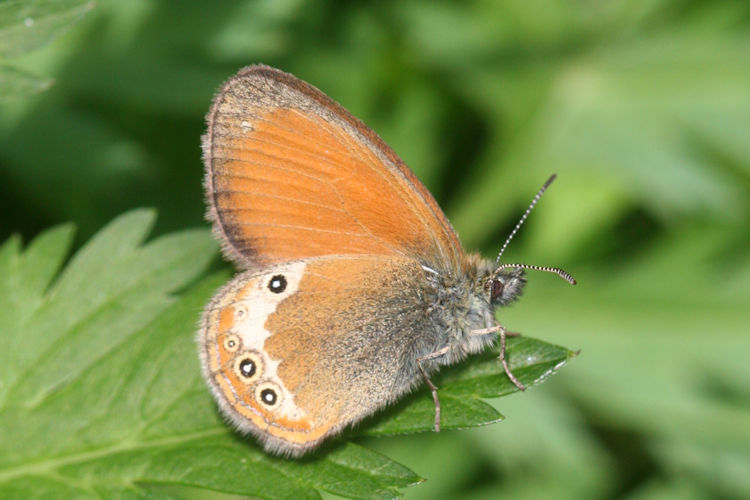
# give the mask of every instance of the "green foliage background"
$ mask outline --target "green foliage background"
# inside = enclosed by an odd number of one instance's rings
[[[436,196],[468,248],[494,254],[540,184],[554,171],[560,175],[508,252],[507,260],[565,267],[580,281],[575,289],[552,276],[533,274],[524,299],[499,317],[511,330],[583,351],[563,371],[541,387],[491,403],[507,417],[504,422],[479,429],[360,440],[429,480],[405,491],[406,498],[586,497],[690,498],[750,496],[750,168],[750,7],[746,3],[690,0],[587,2],[472,1],[353,2],[285,0],[238,2],[103,0],[98,2],[0,1],[0,242],[19,232],[26,242],[49,226],[72,220],[78,229],[74,246],[80,246],[117,214],[143,205],[157,208],[156,235],[204,225],[199,138],[213,91],[242,65],[261,62],[284,69],[319,87],[371,126],[399,153]],[[173,291],[195,279],[187,274],[170,282]],[[178,494],[166,486],[161,495]]]

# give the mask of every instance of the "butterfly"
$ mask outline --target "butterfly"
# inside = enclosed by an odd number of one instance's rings
[[[517,299],[526,281],[524,269],[550,270],[574,284],[575,280],[562,269],[518,264],[503,264],[465,253],[452,226],[428,190],[379,136],[323,92],[289,74],[267,66],[257,65],[242,69],[219,89],[207,118],[208,129],[202,140],[208,217],[225,253],[242,271],[217,292],[204,311],[198,338],[203,374],[223,414],[240,430],[253,434],[269,452],[293,456],[302,455],[345,428],[393,402],[424,382],[435,400],[435,430],[440,430],[440,405],[437,389],[428,377],[442,365],[451,365],[500,341],[500,359],[508,376],[520,388],[524,388],[509,369],[505,357],[506,330],[494,320],[495,309]],[[553,178],[542,188],[502,248],[500,255]]]

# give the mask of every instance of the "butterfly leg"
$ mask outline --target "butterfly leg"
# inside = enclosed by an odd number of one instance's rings
[[[428,387],[430,388],[435,406],[435,432],[440,432],[440,422],[441,408],[437,392],[438,388],[432,382],[426,372],[422,364],[422,362],[440,357],[448,352],[449,348],[447,346],[437,351],[433,352],[421,357],[417,358],[417,364]]]
[[[507,332],[503,326],[499,324],[493,327],[477,330],[471,332],[472,335],[483,335],[489,333],[499,332],[500,342],[500,351],[499,358],[508,377],[519,390],[524,391],[526,388],[515,376],[510,369],[507,363],[506,356],[506,337],[519,336],[521,333],[513,332]]]

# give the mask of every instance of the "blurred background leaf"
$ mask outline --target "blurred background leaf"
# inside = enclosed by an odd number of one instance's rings
[[[0,57],[10,57],[22,54],[47,44],[57,36],[67,30],[89,10],[95,5],[91,0],[6,0],[0,4]]]
[[[2,63],[2,59],[20,55],[43,46],[68,29],[88,11],[94,6],[93,2],[77,0],[6,0],[0,3],[0,102],[8,102],[46,89],[52,84],[51,80],[19,69],[11,65]]]
[[[47,79],[31,74],[8,65],[0,65],[0,101],[5,102],[9,102],[47,89],[52,84],[51,80]]]
[[[538,187],[554,171],[560,176],[508,251],[507,260],[563,266],[578,278],[579,286],[571,289],[551,276],[533,274],[524,299],[498,316],[510,329],[583,351],[578,359],[546,385],[495,403],[505,422],[469,431],[370,439],[366,442],[430,480],[407,491],[407,498],[562,497],[697,498],[750,496],[750,372],[746,358],[750,348],[750,97],[750,4],[738,1],[665,0],[524,2],[511,0],[375,2],[277,0],[200,2],[188,1],[69,2],[65,13],[53,14],[62,2],[0,2],[0,64],[19,75],[17,83],[0,73],[0,241],[17,231],[27,241],[46,227],[71,220],[81,229],[73,245],[78,246],[116,214],[144,205],[159,209],[156,233],[204,225],[199,141],[212,92],[240,67],[258,61],[284,69],[316,85],[374,128],[405,160],[434,193],[468,247],[493,255]],[[50,19],[47,33],[20,36],[28,19]],[[18,5],[49,6],[33,15],[19,14]],[[15,85],[23,90],[13,97],[4,90]]]

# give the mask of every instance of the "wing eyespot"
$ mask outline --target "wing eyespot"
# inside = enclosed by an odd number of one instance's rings
[[[259,402],[265,407],[269,409],[274,409],[279,406],[283,398],[282,390],[273,382],[268,381],[258,385],[255,391],[256,400]]]
[[[237,357],[234,364],[234,370],[239,380],[246,384],[251,383],[257,379],[263,371],[263,364],[260,356],[255,352],[251,351],[247,351]]]
[[[239,302],[241,303],[234,304],[234,317],[237,322],[244,320],[248,315],[248,310],[246,304]]]
[[[271,292],[276,293],[281,293],[285,291],[287,287],[287,280],[284,275],[280,274],[272,276],[268,283],[268,287]]]
[[[233,334],[227,334],[223,341],[223,346],[226,351],[232,353],[237,352],[241,347],[241,340],[237,335]]]

